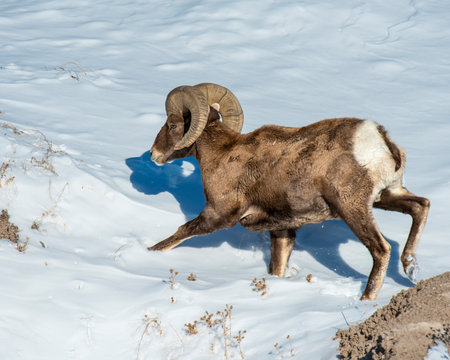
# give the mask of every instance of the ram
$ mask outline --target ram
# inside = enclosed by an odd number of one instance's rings
[[[243,114],[240,104],[231,91],[217,84],[204,83],[193,86],[180,86],[169,92],[166,101],[167,121],[157,135],[151,150],[151,158],[158,166],[175,159],[194,156],[199,163],[206,200],[205,208],[196,218],[179,227],[173,235],[149,248],[149,250],[169,250],[191,237],[231,227],[239,222],[248,229],[254,231],[269,231],[271,239],[271,254],[269,273],[283,277],[294,245],[297,230],[305,224],[321,222],[330,219],[342,219],[369,250],[373,259],[373,266],[361,300],[374,300],[383,283],[389,260],[391,247],[379,230],[372,214],[373,207],[406,213],[412,216],[412,226],[401,257],[405,273],[413,280],[417,269],[415,250],[428,214],[429,200],[414,195],[401,185],[405,166],[405,152],[391,141],[385,129],[375,122],[353,118],[328,119],[300,128],[267,125],[247,134],[240,134],[243,122]]]

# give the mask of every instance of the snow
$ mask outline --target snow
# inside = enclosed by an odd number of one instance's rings
[[[449,270],[448,203],[450,196],[450,88],[450,52],[449,3],[444,1],[402,0],[390,4],[382,1],[237,1],[159,0],[59,1],[3,0],[0,5],[0,162],[10,164],[1,180],[0,203],[20,230],[21,240],[30,239],[26,251],[19,253],[14,244],[0,239],[0,348],[3,359],[221,359],[225,357],[223,329],[198,323],[198,335],[188,335],[184,325],[232,305],[231,336],[247,330],[240,346],[246,359],[287,359],[293,350],[297,359],[336,359],[337,351],[336,330],[365,319],[400,290],[412,286],[401,270],[399,258],[411,221],[403,214],[376,211],[375,217],[393,249],[385,283],[375,303],[358,301],[372,265],[369,253],[341,221],[306,226],[299,231],[286,278],[282,279],[267,275],[270,247],[267,234],[250,232],[239,226],[203,237],[193,238],[167,253],[150,253],[145,249],[172,234],[183,222],[196,216],[204,204],[200,171],[196,161],[190,158],[158,167],[150,161],[148,150],[165,119],[164,100],[170,90],[179,85],[213,81],[231,89],[240,101],[245,113],[244,133],[268,123],[299,127],[327,117],[356,116],[380,122],[408,154],[405,184],[410,190],[431,200],[431,213],[417,251],[423,279]],[[267,295],[253,290],[252,280],[266,278]],[[236,338],[228,348],[228,357],[241,358]],[[169,269],[178,272],[172,290]],[[186,279],[192,272],[197,276],[196,282]]]
[[[449,360],[450,356],[448,351],[445,345],[440,341],[438,341],[436,345],[431,347],[430,348],[427,355],[426,360]]]

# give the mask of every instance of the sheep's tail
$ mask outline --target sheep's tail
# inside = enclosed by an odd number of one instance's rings
[[[402,152],[400,148],[393,142],[392,141],[388,135],[386,130],[385,129],[382,125],[378,125],[377,129],[383,138],[384,141],[389,150],[390,151],[395,162],[395,171],[397,171],[402,167],[404,160],[404,156],[402,156]]]

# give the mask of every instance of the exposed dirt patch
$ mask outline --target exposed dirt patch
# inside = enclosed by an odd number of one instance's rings
[[[9,220],[9,215],[7,210],[2,210],[0,216],[0,239],[7,239],[16,244],[18,250],[21,252],[25,251],[28,244],[28,237],[23,245],[21,242],[18,234],[19,233],[19,229],[16,225],[12,224]]]
[[[19,239],[18,231],[19,233],[19,231],[18,227],[13,224],[9,222],[9,215],[7,211],[8,210],[2,210],[0,217],[0,238],[3,238],[8,239],[14,243],[18,243]]]
[[[359,359],[363,360],[380,359],[418,359],[423,360],[427,354],[429,347],[435,345],[436,341],[441,341],[450,352],[450,271],[438,276],[419,282],[414,288],[403,290],[392,298],[389,304],[379,309],[365,321],[346,330],[338,330],[336,338],[340,338],[339,350],[343,359]]]

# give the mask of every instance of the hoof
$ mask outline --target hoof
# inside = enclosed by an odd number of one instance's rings
[[[360,299],[362,301],[372,301],[376,300],[376,293],[375,295],[373,294],[369,294],[363,293],[363,294]]]
[[[269,267],[268,273],[271,275],[276,276],[282,278],[285,276],[285,270],[277,269],[273,270],[273,266],[271,264]]]
[[[417,262],[415,261],[413,261],[406,267],[405,272],[407,276],[413,283],[417,283],[417,279],[420,271],[420,268]]]
[[[410,280],[414,283],[416,284],[419,273],[419,266],[414,255],[409,254],[404,261],[402,260],[404,268],[405,273]]]

